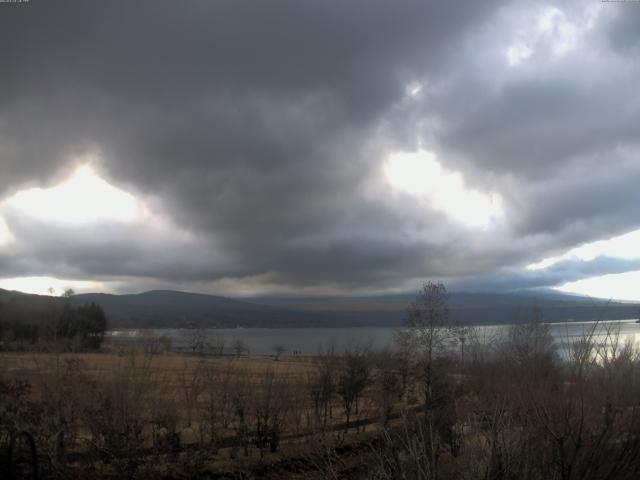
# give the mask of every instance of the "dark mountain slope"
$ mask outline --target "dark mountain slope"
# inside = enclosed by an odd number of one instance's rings
[[[154,328],[196,326],[219,327],[289,327],[394,326],[401,325],[408,305],[416,296],[408,294],[352,297],[291,297],[287,298],[263,297],[243,300],[217,296],[171,291],[151,291],[132,295],[86,294],[75,295],[71,300],[75,305],[94,302],[102,306],[108,318],[110,328]],[[456,321],[469,324],[496,324],[511,323],[524,317],[534,304],[540,308],[546,321],[585,320],[605,320],[638,318],[640,304],[614,302],[544,291],[535,293],[523,292],[513,294],[479,293],[454,293],[450,295],[451,316]],[[0,302],[8,303],[14,297],[12,303],[25,313],[40,316],[46,311],[59,310],[63,304],[63,299],[0,290]]]
[[[94,302],[100,304],[107,314],[113,327],[181,327],[188,326],[231,327],[239,326],[250,327],[320,326],[337,326],[340,320],[324,313],[296,311],[285,307],[267,306],[225,297],[172,291],[152,291],[131,295],[88,294],[75,295],[72,300],[77,303]]]

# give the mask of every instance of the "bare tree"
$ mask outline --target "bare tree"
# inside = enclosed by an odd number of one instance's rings
[[[254,386],[254,401],[253,405],[254,423],[254,442],[260,453],[260,458],[264,457],[268,446],[272,454],[278,451],[285,414],[287,413],[288,398],[291,393],[286,376],[278,374],[271,369],[261,375],[260,382]]]
[[[275,360],[278,361],[280,356],[286,351],[286,349],[283,345],[279,344],[273,347],[274,357]]]
[[[186,426],[191,427],[193,420],[193,413],[198,403],[198,399],[203,390],[203,385],[205,369],[204,359],[199,359],[195,365],[185,359],[182,367],[178,372],[178,382],[183,394],[184,405],[186,416]]]
[[[203,384],[202,401],[200,402],[201,414],[200,426],[201,434],[201,438],[208,438],[209,445],[216,449],[222,433],[228,427],[233,415],[232,394],[233,377],[237,374],[230,361],[223,368],[213,365],[206,369],[203,376]]]
[[[442,283],[434,283],[429,281],[425,283],[413,303],[408,307],[405,328],[397,332],[396,341],[401,350],[407,352],[421,366],[424,391],[424,399],[425,409],[428,409],[432,398],[433,376],[433,367],[435,358],[453,348],[460,337],[459,333],[460,327],[451,322],[448,305],[448,294],[445,287]]]
[[[424,427],[427,440],[427,449],[432,471],[433,478],[437,478],[441,443],[439,431],[443,431],[435,411],[436,407],[443,404],[441,399],[443,395],[434,393],[435,384],[446,385],[442,380],[442,375],[436,375],[434,368],[435,361],[452,351],[460,337],[459,331],[460,327],[453,323],[450,318],[448,303],[448,294],[444,284],[429,281],[424,284],[413,303],[409,306],[404,328],[397,333],[396,341],[401,350],[406,352],[415,362],[422,384],[424,407]]]
[[[208,347],[208,351],[210,351],[212,355],[217,356],[223,356],[225,348],[225,341],[223,337],[215,335],[210,340]]]
[[[163,334],[158,337],[158,343],[162,346],[162,350],[164,353],[168,353],[171,351],[172,345],[172,337],[166,334]]]
[[[243,355],[247,350],[248,352],[248,348],[245,343],[242,339],[238,339],[233,343],[233,348],[237,357],[239,357]]]
[[[65,289],[61,296],[68,299],[75,295],[75,291],[71,288],[66,288],[68,289]]]
[[[349,431],[351,416],[355,407],[356,415],[358,412],[358,401],[369,381],[371,370],[370,358],[367,349],[355,347],[346,350],[344,357],[344,365],[342,370],[339,375],[337,392],[342,399],[346,419],[345,432]]]
[[[320,350],[318,355],[319,363],[319,367],[317,373],[308,375],[307,383],[314,407],[315,418],[318,423],[320,423],[323,431],[326,429],[328,418],[332,418],[332,403],[336,390],[336,381],[337,359],[333,346],[324,351]]]
[[[203,355],[207,351],[209,344],[209,340],[207,331],[203,328],[199,327],[192,327],[183,331],[184,338],[190,351],[194,354]]]
[[[393,351],[387,350],[382,350],[376,355],[374,380],[377,387],[375,391],[377,393],[375,400],[380,413],[383,425],[387,425],[393,411],[395,405],[403,395],[402,388],[403,390],[401,367]]]
[[[249,379],[250,375],[246,370],[236,370],[231,387],[231,401],[233,408],[235,421],[234,422],[234,428],[237,439],[237,443],[233,447],[231,451],[231,458],[235,459],[238,454],[238,448],[241,447],[244,451],[244,456],[248,456],[250,442],[249,415],[251,391],[250,383]]]
[[[519,369],[518,376],[530,380],[535,376],[546,377],[551,373],[557,363],[557,354],[555,342],[547,324],[543,323],[543,317],[540,309],[535,304],[529,312],[525,314],[524,322],[516,323],[510,326],[506,342],[503,347],[505,356],[511,367]],[[519,374],[527,373],[523,376]]]

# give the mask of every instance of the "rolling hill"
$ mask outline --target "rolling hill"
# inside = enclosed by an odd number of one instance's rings
[[[449,295],[450,314],[453,320],[465,324],[476,324],[480,325],[512,323],[522,318],[536,304],[541,310],[545,320],[549,322],[572,321],[611,320],[638,318],[640,311],[640,304],[611,301],[561,293],[550,289],[533,292],[497,293],[476,293],[454,292]],[[312,312],[320,312],[338,315],[365,317],[369,315],[372,321],[376,322],[395,324],[401,323],[408,304],[415,299],[415,295],[407,294],[355,297],[264,298],[255,300],[267,305],[280,306]]]
[[[96,293],[74,295],[71,300],[74,304],[94,302],[102,306],[109,319],[110,328],[154,328],[196,326],[219,327],[261,327],[266,328],[289,327],[401,326],[407,306],[415,297],[409,294],[351,297],[256,297],[249,299],[234,299],[226,297],[164,290],[157,290],[138,294],[116,295]],[[451,315],[454,320],[468,324],[502,324],[517,321],[535,304],[540,308],[546,321],[554,322],[567,320],[580,321],[600,319],[605,320],[638,318],[640,304],[607,301],[549,291],[535,292],[522,292],[509,294],[487,293],[451,293],[450,298]],[[50,305],[51,298],[8,291],[0,289],[0,300],[5,302],[19,295],[21,304]]]
[[[341,320],[321,312],[307,312],[284,307],[258,304],[247,301],[218,296],[174,291],[163,291],[157,290],[138,294],[124,295],[96,294],[82,294],[73,296],[73,301],[77,303],[95,302],[102,306],[110,320],[110,325],[118,327],[152,327],[156,328],[167,327],[202,326],[215,327],[276,327],[299,326],[338,326]]]

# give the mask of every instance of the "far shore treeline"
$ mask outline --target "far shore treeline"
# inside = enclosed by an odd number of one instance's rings
[[[107,318],[101,306],[92,302],[81,304],[73,304],[69,298],[19,294],[0,300],[0,346],[5,349],[17,349],[30,348],[37,343],[58,343],[69,349],[78,350],[95,350],[101,347],[107,327]]]

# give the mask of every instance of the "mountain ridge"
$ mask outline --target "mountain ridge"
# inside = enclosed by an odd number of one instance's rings
[[[286,327],[397,326],[402,324],[408,304],[415,299],[415,295],[406,293],[400,294],[360,296],[270,297],[266,296],[237,298],[171,290],[151,290],[133,294],[85,293],[72,296],[70,301],[75,304],[95,302],[103,307],[109,319],[110,328],[173,328],[194,326],[213,327],[252,327],[271,328]],[[539,306],[545,320],[550,322],[569,320],[582,321],[599,319],[610,320],[638,318],[640,304],[604,300],[552,291],[536,292],[491,293],[451,292],[449,302],[452,319],[465,324],[498,324],[511,323],[525,317],[533,305]],[[6,301],[14,296],[34,296],[41,301],[50,297],[0,289],[0,301]]]

